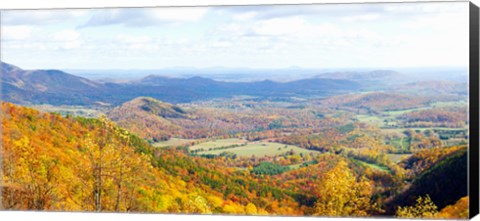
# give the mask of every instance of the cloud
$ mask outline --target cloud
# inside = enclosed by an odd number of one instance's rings
[[[130,27],[140,27],[156,25],[164,23],[191,22],[201,20],[209,8],[203,7],[183,7],[181,8],[158,8],[114,9],[105,9],[97,10],[87,22],[79,27],[83,28],[86,27],[111,25],[122,25]]]
[[[232,19],[235,21],[247,21],[252,20],[256,16],[259,14],[256,12],[247,12],[238,14],[232,16]]]
[[[247,6],[241,6],[215,7],[214,10],[232,15],[234,21],[266,20],[275,18],[294,17],[301,16],[308,17],[310,16],[325,19],[333,19],[348,22],[375,21],[381,18],[400,19],[408,19],[414,17],[421,17],[430,14],[446,13],[464,11],[468,5],[461,2],[438,2],[434,3],[428,2],[422,3],[383,3],[361,4],[322,4],[300,5]]]
[[[63,10],[22,10],[2,11],[2,24],[7,25],[41,25],[52,24],[62,22],[73,19],[81,18],[90,13],[86,10],[76,9],[67,9]]]
[[[52,39],[56,41],[56,42],[60,45],[54,48],[58,49],[62,49],[67,50],[73,49],[80,48],[82,44],[82,41],[80,33],[72,29],[67,29],[55,33],[52,35]]]
[[[420,15],[424,16],[428,14],[448,13],[453,12],[457,12],[465,10],[468,8],[468,5],[463,2],[434,2],[432,3],[427,2],[423,3],[401,3],[385,4],[383,10],[386,14],[397,15]]]
[[[29,26],[19,25],[21,26],[4,26],[0,27],[2,28],[2,41],[19,40],[24,40],[29,38],[30,37],[33,30],[33,28]]]
[[[13,10],[7,17],[18,25],[7,25],[2,28],[2,44],[6,58],[21,61],[28,60],[32,57],[54,61],[51,66],[58,65],[58,61],[62,59],[62,64],[71,63],[75,66],[82,64],[92,64],[104,67],[115,67],[124,65],[129,61],[143,61],[139,67],[149,67],[179,65],[207,66],[219,63],[234,66],[279,66],[284,65],[315,66],[364,66],[460,64],[468,59],[468,39],[463,37],[468,35],[468,27],[466,22],[468,5],[433,3],[419,3],[397,4],[391,4],[327,5],[297,6],[250,6],[197,8],[111,9],[97,9],[84,11],[83,17],[68,14],[71,10],[59,10],[36,14],[28,18],[28,14],[14,15],[24,21],[14,21],[10,19],[14,16]],[[21,25],[28,21],[32,19],[32,25]],[[100,28],[78,29],[79,26]],[[134,27],[148,27],[141,29]]]
[[[65,30],[58,32],[54,34],[53,35],[53,39],[57,41],[74,41],[79,39],[80,35],[77,31],[71,30]]]
[[[342,21],[349,22],[357,22],[370,21],[374,21],[380,19],[382,16],[380,14],[376,13],[367,13],[367,14],[352,16],[348,16],[341,18]]]
[[[371,13],[375,13],[383,11],[383,5],[379,4],[348,5],[342,4],[314,4],[310,5],[284,5],[262,6],[239,6],[219,7],[213,8],[217,11],[228,13],[234,17],[234,20],[266,20],[276,18],[303,16],[309,16],[326,17],[333,16],[337,17],[348,16],[356,16]]]

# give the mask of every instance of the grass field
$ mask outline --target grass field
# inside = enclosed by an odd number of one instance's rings
[[[378,126],[382,126],[384,123],[385,118],[384,118],[380,116],[369,115],[365,115],[361,114],[363,115],[357,115],[357,119],[361,122],[372,124]]]
[[[356,159],[351,158],[349,158],[357,164],[367,167],[368,167],[378,170],[390,173],[391,171],[387,167],[380,165],[370,163]]]
[[[226,147],[234,145],[240,145],[248,143],[248,141],[243,139],[233,138],[229,138],[231,139],[221,139],[213,140],[201,143],[198,144],[191,147],[190,146],[190,150],[194,150],[203,148],[204,150],[208,150],[209,148],[213,148]]]
[[[393,139],[389,144],[399,149],[407,150],[409,147],[410,146],[409,139],[408,137],[400,137],[402,138]]]
[[[413,154],[387,154],[387,156],[389,159],[395,163],[397,163],[404,159],[405,159],[411,156]]]
[[[193,141],[195,140],[191,139],[186,139],[176,138],[172,138],[166,141],[158,142],[157,142],[152,145],[155,147],[173,147],[184,146]]]
[[[289,165],[289,167],[292,171],[293,170],[301,168],[301,166],[304,164],[302,163],[298,164],[295,164]]]
[[[191,146],[191,150],[203,148],[207,151],[199,152],[202,154],[213,154],[217,155],[221,153],[226,151],[231,152],[240,156],[252,156],[261,157],[266,155],[268,156],[272,156],[285,153],[293,150],[295,154],[301,154],[299,153],[307,154],[312,152],[317,153],[318,152],[300,148],[296,146],[272,142],[254,142],[248,143],[244,146],[240,146],[227,149],[217,150],[212,150],[208,152],[208,148],[215,147],[223,147],[230,146],[236,144],[243,144],[247,141],[238,139],[222,139],[224,140],[211,141],[199,144],[192,147]]]
[[[373,124],[379,126],[384,126],[384,121],[386,120],[395,122],[396,120],[395,118],[403,114],[415,111],[425,110],[433,108],[446,107],[459,107],[468,105],[469,104],[465,101],[454,101],[450,102],[435,102],[430,104],[429,106],[423,107],[414,108],[402,110],[388,111],[383,111],[381,115],[369,115],[365,114],[357,115],[357,119],[361,122],[363,122]]]
[[[435,102],[430,105],[430,106],[435,107],[455,107],[468,106],[468,102],[465,100],[463,101],[458,101],[442,102]]]

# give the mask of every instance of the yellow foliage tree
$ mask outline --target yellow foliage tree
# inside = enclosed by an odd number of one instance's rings
[[[450,219],[468,219],[469,213],[469,198],[470,197],[466,196],[457,201],[455,204],[447,206],[441,210],[438,216],[438,217]]]
[[[373,188],[370,182],[364,179],[357,182],[355,177],[349,168],[346,162],[342,160],[333,168],[322,176],[318,189],[319,196],[315,206],[315,215],[328,216],[367,216],[369,211],[375,209],[375,204],[372,203],[370,199],[373,192]]]
[[[256,215],[257,213],[257,209],[255,205],[251,203],[248,203],[245,209],[246,210],[246,214],[252,215]]]
[[[438,217],[438,213],[437,206],[434,204],[429,195],[424,196],[426,197],[418,197],[414,206],[399,207],[396,212],[396,216],[398,217],[405,218],[436,218]]]

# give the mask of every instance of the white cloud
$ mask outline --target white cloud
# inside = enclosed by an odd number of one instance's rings
[[[420,15],[420,16],[428,14],[434,14],[450,12],[456,12],[468,9],[468,5],[463,2],[435,2],[433,3],[427,3],[407,4],[403,3],[387,4],[385,5],[384,9],[387,14],[393,14],[414,15]]]
[[[71,30],[65,30],[58,32],[54,34],[53,35],[53,39],[57,41],[74,41],[79,39],[80,35],[77,31]]]
[[[464,64],[468,59],[468,28],[465,15],[468,8],[461,9],[455,4],[403,4],[410,8],[399,7],[395,4],[351,5],[334,5],[269,7],[263,6],[248,7],[203,8],[105,9],[86,11],[55,10],[50,13],[38,13],[28,20],[38,19],[42,21],[29,26],[23,25],[9,25],[2,28],[2,40],[11,39],[2,43],[5,57],[9,59],[17,57],[16,61],[28,60],[26,56],[49,58],[44,60],[56,61],[62,59],[75,65],[97,63],[104,67],[118,67],[124,65],[124,60],[141,61],[149,67],[182,65],[189,66],[213,66],[218,64],[236,66],[284,66],[295,65],[307,67],[331,66],[411,66]],[[13,12],[6,17],[23,19],[22,23],[27,22],[27,14],[14,16]],[[103,26],[99,28],[75,29],[83,24],[90,26]],[[69,12],[58,18],[70,18],[63,21],[52,15],[62,15],[62,11]]]
[[[342,18],[343,21],[348,22],[355,22],[368,21],[372,21],[377,20],[381,18],[380,14],[374,13],[367,13],[367,14],[352,16],[347,16]]]
[[[208,7],[185,7],[183,8],[161,8],[129,9],[109,9],[97,10],[89,20],[85,24],[78,26],[82,28],[93,26],[116,25],[122,25],[132,27],[137,27],[152,26],[164,23],[191,22],[197,21],[203,18],[208,11]]]
[[[30,37],[33,30],[33,28],[29,26],[19,25],[21,26],[2,26],[2,41],[5,40],[5,41],[12,40],[24,40],[29,38]]]
[[[81,18],[89,14],[89,10],[75,9],[71,9],[67,10],[20,10],[6,11],[2,12],[2,23],[8,25],[39,25],[52,24],[66,21],[78,18]]]
[[[260,21],[255,23],[252,28],[255,33],[259,35],[282,35],[301,34],[306,33],[304,32],[311,28],[309,26],[305,21],[305,20],[299,17],[289,17],[285,18],[278,18]]]
[[[129,44],[134,43],[148,43],[152,41],[152,37],[146,36],[138,36],[128,35],[120,34],[122,35],[118,35],[116,38],[119,42],[120,43],[125,43]]]
[[[64,30],[54,33],[52,36],[53,40],[57,41],[59,43],[60,47],[55,47],[58,48],[68,50],[73,49],[80,48],[82,44],[82,41],[80,33],[76,31],[71,29],[66,29],[68,30]]]
[[[251,20],[256,17],[258,13],[256,12],[245,12],[247,13],[242,13],[233,15],[232,19],[236,21],[247,21]]]
[[[179,22],[196,21],[200,19],[204,16],[208,9],[209,8],[201,7],[185,7],[183,8],[161,8],[155,9],[150,11],[155,19],[157,19],[161,21],[174,21]]]

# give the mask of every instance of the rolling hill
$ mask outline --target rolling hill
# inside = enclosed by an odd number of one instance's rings
[[[325,99],[321,101],[321,104],[336,108],[347,108],[356,110],[365,109],[363,110],[374,111],[397,110],[413,108],[421,106],[426,101],[421,97],[416,97],[393,93],[379,92],[369,92],[371,93],[355,94],[333,96]]]
[[[127,102],[115,108],[108,113],[108,117],[122,127],[127,128],[132,132],[146,138],[153,139],[154,141],[163,140],[170,138],[172,134],[178,133],[183,128],[170,121],[177,118],[186,119],[188,118],[187,113],[180,108],[171,104],[162,102],[148,97],[139,97]]]

